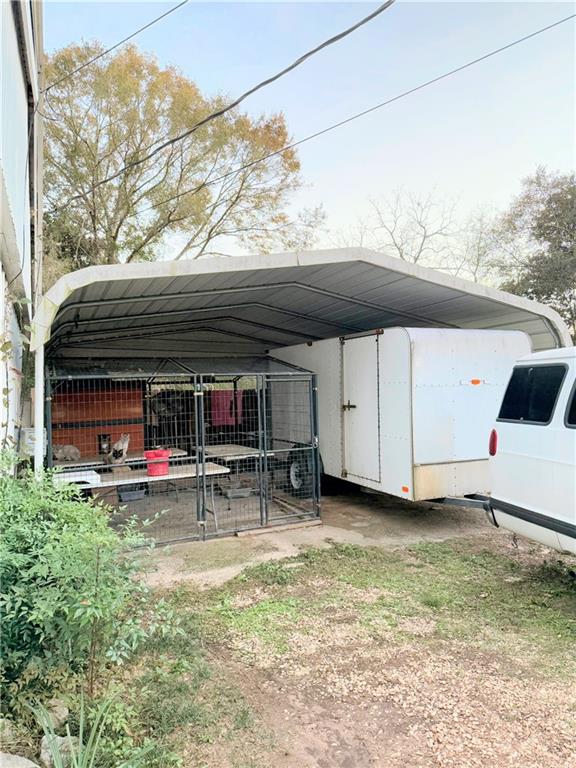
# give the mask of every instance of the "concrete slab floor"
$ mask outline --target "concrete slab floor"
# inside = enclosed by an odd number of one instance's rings
[[[244,568],[258,563],[295,556],[308,547],[328,547],[333,542],[356,544],[362,546],[399,547],[423,541],[441,541],[452,538],[479,535],[495,531],[489,524],[481,510],[446,506],[426,502],[417,504],[381,494],[365,493],[356,488],[344,494],[322,497],[322,525],[277,531],[273,528],[265,533],[177,544],[151,552],[147,580],[150,585],[162,589],[186,582],[204,588],[219,585],[241,573]]]

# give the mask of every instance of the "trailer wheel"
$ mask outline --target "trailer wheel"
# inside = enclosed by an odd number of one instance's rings
[[[314,476],[311,456],[307,453],[297,452],[290,454],[287,469],[287,490],[294,496],[300,498],[308,498],[312,493],[314,480]]]

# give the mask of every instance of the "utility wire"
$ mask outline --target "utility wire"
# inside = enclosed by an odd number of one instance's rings
[[[554,28],[576,17],[575,13],[492,51],[386,100],[366,109],[272,152],[248,162],[217,177],[206,181],[194,187],[179,193],[140,210],[138,214],[151,210],[186,195],[195,193],[206,187],[219,182],[231,176],[321,136],[393,103],[443,80],[492,57]]]
[[[159,144],[155,142],[144,149],[144,151],[152,149],[152,151],[140,158],[127,163],[113,174],[101,180],[91,187],[90,191],[117,178],[128,170],[144,163],[166,148],[188,137],[201,127],[225,114],[236,107],[251,95],[274,82],[301,65],[308,59],[325,48],[336,43],[371,21],[385,11],[394,4],[395,0],[387,0],[368,15],[350,27],[323,42],[277,73],[262,81],[245,92],[228,105],[206,116],[184,132]],[[72,197],[67,201],[66,205],[85,196],[82,193]],[[52,87],[58,83],[54,83]]]
[[[157,23],[180,8],[187,4],[191,0],[182,0],[182,1],[135,31],[112,46],[81,65],[71,72],[64,75],[43,89],[44,94],[45,93],[75,75],[86,67],[92,64],[127,42],[139,34]]]
[[[191,0],[183,0],[181,2],[162,14],[152,20],[112,46],[81,65],[71,72],[66,74],[40,91],[44,95],[51,89],[72,77],[85,68],[111,52],[188,3]],[[29,160],[29,148],[35,120],[36,114],[39,114],[44,120],[58,121],[58,118],[48,116],[39,110],[39,102],[37,102],[30,118],[29,125],[27,145],[28,149],[25,166],[25,178],[27,177]],[[7,285],[8,290],[23,272],[23,265],[19,270],[12,280]]]
[[[380,109],[452,76],[513,47],[529,40],[575,18],[575,13],[526,35],[457,67],[386,100],[287,145],[235,168],[215,178],[205,181],[193,187],[139,210],[136,216],[189,194],[196,193],[231,176],[308,142]],[[50,212],[56,212],[66,207],[72,202],[85,196],[77,195],[68,200],[65,204],[53,208]],[[87,194],[105,181],[103,180],[89,189]]]
[[[182,0],[181,2],[166,11],[104,51],[85,62],[72,71],[64,75],[41,90],[41,93],[45,95],[53,88],[64,82],[95,62],[102,58],[138,35],[188,3],[191,0]],[[36,114],[40,114],[42,118],[58,122],[58,118],[48,116],[39,111],[39,103],[37,103],[32,115],[28,139],[29,144]],[[8,285],[8,289],[16,281],[23,271],[23,266],[21,266],[18,272]],[[28,170],[28,155],[27,153],[26,174]]]

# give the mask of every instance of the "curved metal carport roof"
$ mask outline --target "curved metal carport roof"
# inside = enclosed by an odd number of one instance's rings
[[[535,350],[571,345],[569,331],[557,313],[544,305],[361,248],[348,248],[275,255],[91,267],[64,276],[44,295],[33,321],[32,350],[45,344],[47,356],[102,357],[136,357],[260,355],[269,349],[396,325],[491,329],[518,329],[529,333]]]

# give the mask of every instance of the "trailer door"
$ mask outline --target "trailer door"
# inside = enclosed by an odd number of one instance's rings
[[[366,480],[377,483],[381,482],[380,463],[380,414],[379,391],[379,335],[372,335],[342,341],[342,396],[343,476],[355,480]]]

